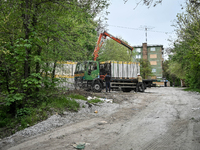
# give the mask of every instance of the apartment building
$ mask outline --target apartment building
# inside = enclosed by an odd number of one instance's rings
[[[153,78],[151,79],[154,79],[161,80],[163,76],[163,69],[162,65],[164,60],[163,57],[163,45],[147,45],[147,43],[143,43],[142,46],[134,46],[135,50],[137,53],[136,57],[134,58],[138,59],[142,59],[140,58],[147,59],[148,59],[152,67],[152,73],[155,75],[151,77]]]

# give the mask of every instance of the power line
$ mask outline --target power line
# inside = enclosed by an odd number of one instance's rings
[[[144,31],[144,29],[136,28],[129,27],[121,26],[111,25],[107,25],[110,26],[120,28],[122,28],[134,30]],[[162,31],[148,30],[150,32],[154,32],[168,34],[174,34],[174,32],[169,32],[165,31],[167,32]]]

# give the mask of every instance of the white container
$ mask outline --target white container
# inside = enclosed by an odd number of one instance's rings
[[[137,78],[137,74],[140,73],[140,63],[133,62],[117,61],[107,61],[105,62],[101,62],[102,64],[105,63],[110,63],[111,67],[111,77],[114,78],[126,78],[124,79],[128,78],[130,79],[134,78]]]

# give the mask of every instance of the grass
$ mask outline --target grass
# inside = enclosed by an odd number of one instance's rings
[[[200,94],[200,89],[197,89],[187,88],[183,90],[186,91],[199,92]]]
[[[67,96],[67,97],[75,99],[87,100],[87,98],[82,95],[76,94],[71,94]]]
[[[95,99],[88,100],[88,103],[103,103],[103,101],[102,101],[97,98]]]
[[[68,110],[73,111],[78,111],[79,106],[80,108],[79,103],[77,103],[73,98],[72,100],[68,98],[63,97],[58,100],[53,100],[49,106],[54,108],[60,111]]]
[[[17,110],[17,115],[14,117],[8,113],[9,109],[10,108],[6,106],[2,103],[1,102],[0,109],[0,139],[11,135],[20,130],[22,130],[30,126],[32,126],[44,120],[45,120],[53,114],[62,114],[64,110],[65,111],[72,111],[77,112],[80,107],[79,103],[74,100],[75,99],[79,99],[84,100],[89,102],[87,103],[93,103],[93,104],[97,103],[101,103],[104,101],[102,101],[97,98],[91,100],[87,100],[85,96],[77,94],[72,94],[68,95],[61,95],[48,98],[48,97],[41,102],[37,105],[35,107],[34,100],[32,106],[27,106]],[[86,106],[82,106],[83,109]],[[3,100],[2,96],[0,99]]]
[[[9,110],[7,106],[3,105],[1,105],[0,112],[0,138],[3,138],[13,134],[18,131],[34,125],[46,119],[51,115],[57,113],[62,113],[67,110],[70,111],[78,111],[79,107],[80,109],[79,103],[78,103],[73,99],[68,97],[60,96],[60,97],[49,98],[48,102],[43,102],[39,105],[36,107],[29,107],[23,108],[19,110],[16,117],[11,116],[8,112]]]

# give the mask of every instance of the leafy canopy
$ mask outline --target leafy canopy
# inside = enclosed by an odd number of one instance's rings
[[[112,39],[107,39],[103,45],[99,52],[99,55],[98,60],[101,61],[106,61],[110,60],[117,61],[132,61],[132,56],[135,55],[134,52],[132,52],[124,46],[118,43]],[[123,41],[125,40],[120,39]]]

